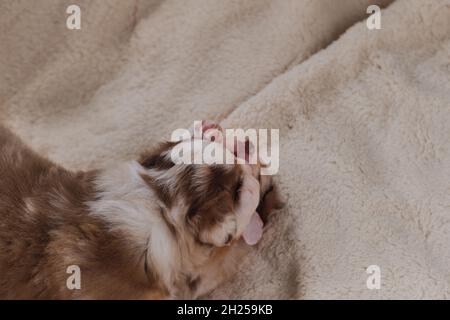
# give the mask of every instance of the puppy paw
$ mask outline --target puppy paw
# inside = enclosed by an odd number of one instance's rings
[[[193,137],[200,137],[205,140],[219,142],[221,142],[223,138],[222,135],[223,130],[221,126],[216,122],[211,120],[203,120],[201,121],[196,121],[193,126],[190,130]]]
[[[202,120],[202,132],[205,132],[212,129],[214,130],[223,131],[222,127],[216,122],[211,120]]]

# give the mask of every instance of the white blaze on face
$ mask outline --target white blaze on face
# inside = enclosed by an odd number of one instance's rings
[[[252,175],[252,171],[250,165],[244,165],[242,166],[244,173],[243,181],[240,193],[239,203],[236,210],[237,224],[238,229],[237,233],[238,237],[242,235],[246,243],[250,245],[256,244],[261,238],[263,230],[263,223],[259,215],[256,211],[260,198],[260,186],[258,180]]]

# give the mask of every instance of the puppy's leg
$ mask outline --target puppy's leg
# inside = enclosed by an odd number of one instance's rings
[[[200,138],[204,140],[219,142],[223,140],[222,134],[223,130],[221,126],[217,123],[213,121],[209,120],[203,120],[201,121],[195,121],[193,126],[189,129],[192,138]]]

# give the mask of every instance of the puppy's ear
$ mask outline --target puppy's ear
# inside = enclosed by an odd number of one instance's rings
[[[264,194],[257,209],[257,211],[265,225],[268,220],[270,215],[273,211],[281,209],[285,207],[286,203],[282,198],[280,194],[279,189],[276,185],[272,184],[268,191]]]
[[[139,159],[139,163],[144,167],[148,169],[155,168],[161,170],[165,170],[169,169],[175,165],[170,158],[170,152],[174,146],[175,146],[180,142],[174,142],[166,141],[161,143],[155,148],[147,151],[142,154]]]

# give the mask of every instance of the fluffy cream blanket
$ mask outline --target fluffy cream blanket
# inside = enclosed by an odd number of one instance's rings
[[[450,0],[400,0],[392,1],[346,0],[229,0],[168,0],[106,1],[11,0],[0,2],[0,118],[39,152],[62,164],[75,169],[103,166],[115,161],[132,158],[144,149],[169,136],[173,129],[190,126],[195,119],[216,119],[227,127],[280,129],[280,185],[288,204],[268,226],[263,240],[245,262],[236,278],[213,293],[213,298],[450,298]],[[381,12],[381,30],[368,30],[366,7],[373,2],[388,7]],[[75,2],[81,7],[81,30],[67,30],[66,25],[66,7]],[[371,265],[379,266],[381,273],[381,289],[368,289],[366,268]]]

